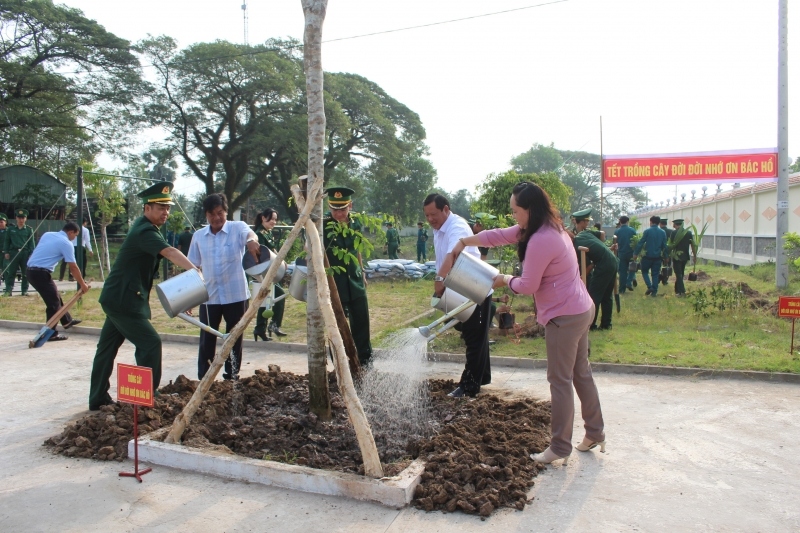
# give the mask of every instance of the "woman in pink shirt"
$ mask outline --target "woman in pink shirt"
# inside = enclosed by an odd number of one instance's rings
[[[533,295],[536,302],[538,322],[545,326],[547,357],[547,376],[551,393],[551,444],[544,452],[530,456],[536,461],[548,463],[561,459],[566,463],[572,449],[571,443],[574,414],[573,385],[581,402],[581,409],[586,435],[576,447],[579,451],[587,451],[597,446],[605,452],[604,425],[598,393],[588,359],[588,331],[595,314],[595,307],[580,277],[576,254],[571,240],[563,229],[558,212],[551,203],[547,193],[537,185],[529,182],[522,182],[515,186],[510,201],[511,211],[517,225],[508,228],[487,230],[470,237],[462,238],[452,251],[455,257],[467,246],[494,247],[516,243],[522,268],[522,276],[498,275],[493,283],[495,288],[507,286],[515,293]]]

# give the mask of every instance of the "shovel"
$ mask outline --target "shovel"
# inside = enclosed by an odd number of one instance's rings
[[[618,279],[616,275],[615,277],[614,288],[614,296],[616,307],[617,313],[619,314],[621,312],[621,308],[619,292],[619,288]]]
[[[580,251],[580,258],[581,278],[585,285],[587,285],[587,273],[586,271],[587,267],[586,254],[590,248],[582,246],[578,246],[578,250]]]
[[[45,344],[55,333],[55,328],[61,318],[77,300],[84,294],[79,290],[67,303],[60,308],[39,332],[29,343],[29,348],[38,348]]]

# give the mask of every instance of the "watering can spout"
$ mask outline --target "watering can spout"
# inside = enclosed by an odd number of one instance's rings
[[[430,327],[426,326],[421,326],[417,329],[422,336],[427,338],[430,334],[431,330]]]

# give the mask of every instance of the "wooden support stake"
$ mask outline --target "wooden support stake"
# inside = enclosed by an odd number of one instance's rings
[[[585,285],[588,285],[587,280],[587,267],[586,254],[589,250],[588,248],[583,246],[579,246],[578,248],[580,252],[581,256],[581,266],[580,264],[581,272],[581,278]]]

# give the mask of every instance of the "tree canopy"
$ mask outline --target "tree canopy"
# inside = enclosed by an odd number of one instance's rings
[[[53,4],[51,0],[5,0],[0,6],[0,110],[0,161],[29,164],[48,171],[70,183],[74,180],[74,169],[81,160],[90,160],[102,149],[113,151],[124,145],[126,129],[137,121],[136,97],[143,89],[138,60],[131,52],[129,42],[114,35],[76,9]]]
[[[478,199],[473,205],[473,211],[477,212],[484,211],[500,216],[511,214],[509,202],[514,186],[523,181],[535,183],[545,190],[556,207],[563,211],[568,207],[571,193],[570,189],[562,183],[557,174],[553,172],[545,172],[541,174],[531,173],[519,173],[512,170],[498,174],[490,174],[478,187]]]
[[[140,48],[156,66],[159,78],[158,87],[150,96],[147,108],[153,125],[165,128],[168,134],[164,144],[182,158],[192,174],[204,183],[207,193],[218,192],[219,185],[229,198],[231,212],[244,205],[262,186],[285,206],[291,197],[290,186],[296,177],[306,173],[308,139],[302,59],[295,41],[271,40],[262,45],[248,46],[221,41],[195,44],[181,51],[170,37],[158,37],[140,43]],[[413,165],[419,165],[425,132],[418,115],[390,96],[375,83],[355,74],[326,73],[324,78],[326,126],[325,174],[327,180],[339,168],[363,171],[370,181],[363,186],[370,190],[378,179],[382,185],[374,190],[384,191],[398,181],[425,180]],[[389,201],[387,208],[400,209]]]

